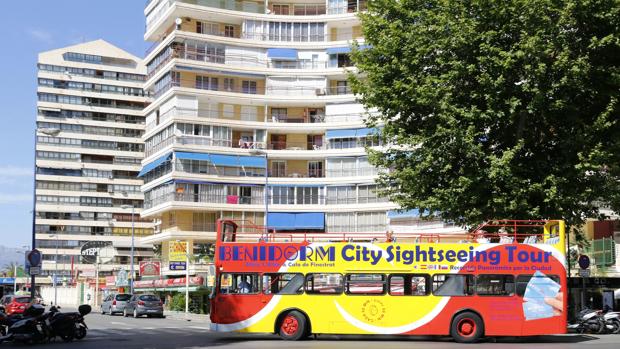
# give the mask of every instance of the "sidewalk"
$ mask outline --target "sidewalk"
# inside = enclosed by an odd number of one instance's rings
[[[179,311],[175,311],[165,310],[164,315],[168,318],[179,320],[188,320],[193,322],[197,322],[203,324],[210,324],[209,314],[196,314],[188,313],[186,316],[185,312]]]

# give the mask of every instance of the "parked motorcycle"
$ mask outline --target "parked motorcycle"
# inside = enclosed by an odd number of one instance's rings
[[[49,313],[45,313],[45,309],[42,305],[34,304],[28,307],[24,312],[22,319],[18,319],[9,326],[6,334],[0,338],[0,343],[6,340],[10,340],[30,344],[43,342],[47,340],[47,333],[45,324],[45,320],[48,316]]]
[[[9,327],[18,321],[22,320],[23,318],[23,314],[14,314],[8,315],[0,310],[0,336],[5,336],[7,333]]]
[[[46,323],[48,330],[48,335],[50,339],[57,337],[59,337],[65,341],[71,341],[74,339],[82,339],[86,336],[88,328],[84,320],[84,316],[91,312],[92,308],[88,305],[82,305],[78,308],[78,312],[60,313],[54,306],[50,310],[51,315],[47,318]]]
[[[607,332],[615,334],[620,334],[620,312],[604,312],[603,317],[606,327]]]
[[[579,333],[587,333],[600,334],[606,331],[606,327],[605,320],[600,310],[584,309],[577,314],[576,324],[569,324],[568,328],[576,331]]]

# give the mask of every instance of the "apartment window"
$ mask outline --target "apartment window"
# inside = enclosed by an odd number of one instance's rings
[[[286,175],[286,161],[279,161],[273,160],[271,164],[271,171],[270,176],[277,177],[285,177]]]
[[[272,121],[276,122],[281,121],[286,121],[287,117],[287,108],[272,108],[271,111]]]
[[[389,281],[389,294],[393,296],[424,296],[428,294],[428,287],[429,276],[427,275],[402,274],[400,275],[391,275]]]
[[[219,33],[219,25],[218,23],[206,22],[202,22],[198,21],[197,23],[196,21],[196,32],[201,34],[218,35]]]
[[[203,76],[196,76],[196,88],[201,89],[212,90],[217,91],[218,89],[218,78]]]
[[[348,88],[348,84],[346,80],[344,81],[337,81],[336,86],[336,94],[339,95],[348,94],[349,92]]]
[[[323,175],[323,162],[321,161],[309,161],[308,164],[308,176],[311,177],[322,177]]]
[[[230,92],[234,92],[235,88],[235,79],[233,78],[224,78],[224,91]]]
[[[224,29],[224,36],[227,37],[235,37],[235,29],[233,25],[226,25]]]
[[[242,83],[242,92],[248,94],[257,94],[257,82],[255,81],[243,80]]]
[[[289,5],[275,4],[274,3],[272,11],[276,15],[289,15]]]

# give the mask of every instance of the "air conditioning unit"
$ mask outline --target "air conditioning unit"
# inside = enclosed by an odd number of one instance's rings
[[[316,95],[318,96],[325,95],[325,89],[321,88],[317,88],[315,91]]]

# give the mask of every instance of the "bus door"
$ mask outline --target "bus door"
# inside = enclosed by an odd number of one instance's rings
[[[259,273],[221,273],[218,285],[218,289],[214,300],[217,314],[215,322],[224,324],[237,322],[249,318],[261,309],[263,305],[262,299],[263,295],[260,291]]]

